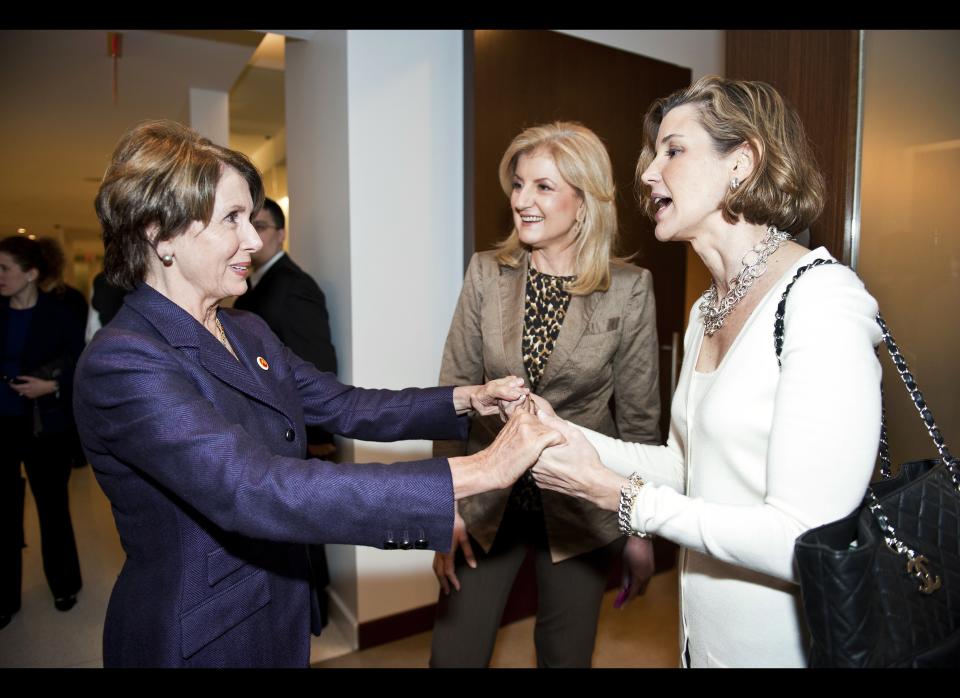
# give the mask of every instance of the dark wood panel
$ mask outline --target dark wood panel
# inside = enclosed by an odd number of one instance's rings
[[[846,264],[850,262],[850,236],[853,208],[856,130],[859,33],[853,30],[763,30],[731,30],[726,32],[726,77],[734,79],[761,80],[770,83],[796,108],[806,128],[826,183],[825,208],[820,218],[811,228],[811,247],[823,245]]]
[[[373,620],[359,623],[357,631],[358,637],[358,650],[363,650],[431,630],[436,616],[436,603]]]

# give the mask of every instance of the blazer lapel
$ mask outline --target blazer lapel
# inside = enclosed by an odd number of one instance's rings
[[[229,340],[240,358],[239,363],[221,343],[194,318],[182,308],[146,284],[141,284],[125,298],[125,302],[149,321],[170,345],[188,353],[210,373],[230,386],[284,414],[283,403],[259,378],[258,373],[266,373],[256,365],[256,357],[264,355],[258,338],[243,336],[226,313],[218,313]]]
[[[263,344],[258,336],[240,331],[232,317],[225,313],[219,313],[220,320],[229,341],[237,355],[238,361],[233,358],[221,343],[206,332],[207,338],[214,346],[209,351],[201,351],[201,361],[206,368],[226,382],[282,413],[287,414],[281,405],[285,404],[274,391],[271,379],[274,374],[260,367],[258,360],[262,358],[268,364],[280,357],[268,356]]]
[[[499,265],[500,274],[498,282],[500,318],[500,327],[502,338],[503,364],[511,374],[525,379],[527,387],[530,382],[523,360],[522,345],[527,267],[527,260],[515,269]],[[501,376],[491,376],[490,378],[498,378]]]
[[[597,291],[587,296],[577,295],[572,296],[554,348],[549,358],[538,386],[538,390],[542,392],[551,379],[560,373],[575,351],[583,335],[590,323],[597,307],[604,294]]]

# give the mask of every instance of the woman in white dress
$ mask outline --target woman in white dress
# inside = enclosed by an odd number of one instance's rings
[[[874,319],[878,306],[853,271],[836,263],[809,270],[788,294],[780,366],[773,341],[776,306],[798,269],[818,259],[833,259],[823,247],[810,251],[791,241],[790,234],[806,229],[822,210],[824,185],[798,115],[769,84],[705,77],[692,86],[655,102],[645,117],[643,149],[637,170],[642,203],[656,222],[657,240],[689,242],[708,268],[714,284],[693,307],[684,341],[684,360],[672,407],[670,435],[666,447],[623,442],[555,419],[547,403],[538,399],[542,419],[562,430],[568,442],[545,451],[533,472],[540,487],[582,497],[619,515],[623,529],[661,536],[681,544],[681,660],[688,666],[805,666],[807,648],[794,561],[794,541],[803,531],[849,514],[860,502],[873,471],[880,428],[880,368],[874,349],[881,337]]]

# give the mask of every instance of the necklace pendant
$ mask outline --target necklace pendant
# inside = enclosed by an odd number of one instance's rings
[[[215,323],[218,339],[224,347],[229,349],[229,345],[223,328],[219,318],[216,318]]]
[[[722,327],[725,320],[748,292],[756,279],[763,275],[767,269],[767,259],[786,241],[791,239],[791,235],[785,231],[780,231],[771,225],[760,242],[745,253],[741,259],[743,268],[737,276],[729,281],[729,291],[720,300],[718,290],[714,282],[703,295],[703,299],[698,307],[703,317],[705,335],[711,336]]]

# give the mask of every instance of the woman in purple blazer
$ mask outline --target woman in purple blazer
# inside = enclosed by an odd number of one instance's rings
[[[104,232],[105,272],[110,282],[132,290],[112,323],[97,334],[78,363],[74,404],[82,441],[98,480],[110,500],[127,559],[111,596],[104,631],[104,666],[307,666],[309,659],[311,597],[305,544],[340,543],[393,548],[450,549],[455,499],[511,484],[558,435],[518,409],[497,441],[476,456],[396,464],[337,464],[306,458],[305,425],[318,425],[330,432],[368,440],[465,438],[468,412],[496,413],[501,402],[522,400],[526,391],[513,376],[478,386],[372,391],[344,385],[291,353],[256,315],[218,308],[222,299],[245,292],[251,254],[262,245],[250,219],[264,200],[260,175],[244,155],[216,145],[175,122],[161,121],[139,125],[120,140],[95,203]]]

